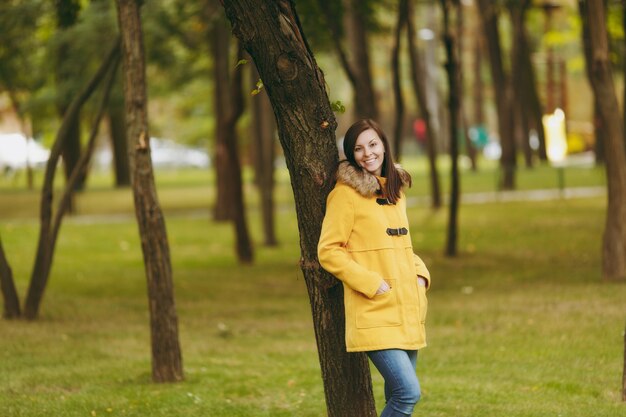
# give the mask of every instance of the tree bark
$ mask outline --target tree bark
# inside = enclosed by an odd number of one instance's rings
[[[498,27],[498,16],[495,4],[489,0],[478,0],[478,6],[489,51],[489,59],[493,85],[495,91],[499,133],[502,155],[500,160],[501,170],[500,189],[515,189],[515,184],[516,155],[514,136],[514,123],[511,96],[511,87],[503,66]]]
[[[6,319],[12,319],[20,317],[21,313],[19,299],[14,282],[12,270],[9,263],[4,250],[1,238],[0,241],[0,289],[2,293],[4,305],[3,316]]]
[[[368,35],[361,5],[360,0],[344,0],[346,16],[346,34],[348,43],[350,48],[353,52],[352,61],[352,72],[354,73],[356,82],[354,88],[355,107],[354,112],[355,119],[370,118],[375,120],[379,120],[379,114],[376,95],[373,84],[369,53],[368,49],[369,47]]]
[[[461,110],[460,72],[458,58],[459,51],[456,39],[450,24],[451,12],[456,8],[456,15],[458,20],[461,6],[458,0],[440,0],[443,12],[443,19],[444,43],[447,61],[445,66],[448,77],[449,93],[449,99],[448,103],[450,127],[451,185],[451,189],[446,246],[445,250],[446,256],[456,256],[458,243],[458,216],[460,189],[460,180],[458,166],[458,141],[459,122],[461,118]]]
[[[343,290],[341,285],[320,267],[317,257],[317,248],[324,212],[326,196],[334,185],[334,171],[338,158],[334,134],[336,123],[325,89],[325,82],[305,39],[292,2],[285,0],[270,2],[259,0],[224,0],[227,15],[231,21],[234,33],[254,60],[274,109],[280,139],[291,176],[300,233],[301,264],[310,300],[329,417],[376,417],[368,362],[365,354],[350,354],[345,351],[344,326]]]
[[[426,89],[424,84],[427,78],[419,56],[419,52],[415,43],[417,36],[413,19],[414,15],[413,0],[407,0],[406,5],[408,46],[411,66],[411,79],[415,96],[417,100],[420,111],[420,117],[424,120],[426,127],[426,149],[428,157],[429,165],[431,192],[431,203],[433,209],[439,209],[442,205],[441,188],[437,166],[437,152],[438,134],[435,130],[431,115],[429,109],[426,96]]]
[[[53,183],[58,161],[72,128],[72,120],[105,77],[116,56],[119,52],[119,42],[116,42],[97,72],[79,94],[75,97],[70,105],[62,122],[51,150],[46,166],[40,204],[40,231],[35,260],[24,308],[24,318],[33,319],[37,317],[41,301],[48,281],[54,248],[51,232],[53,193]],[[73,189],[70,189],[70,197]]]
[[[68,65],[70,44],[68,40],[64,40],[59,43],[57,54],[56,81],[60,91],[60,96],[58,100],[58,108],[60,116],[64,118],[71,101],[70,97],[73,95],[69,86],[76,75],[73,68]],[[80,157],[81,151],[80,111],[73,115],[69,121],[67,137],[64,142],[64,146],[62,150],[62,154],[65,176],[68,181]],[[57,25],[61,32],[71,27],[78,21],[78,17],[80,10],[80,1],[76,0],[57,0],[56,5]],[[85,179],[83,176],[75,187],[77,191],[83,189]]]
[[[623,369],[622,390],[622,401],[626,401],[626,330],[625,328],[624,335],[624,354]]]
[[[345,17],[344,31],[341,30],[341,24],[337,16],[333,14],[333,10],[327,6],[326,0],[318,0],[319,9],[324,13],[325,20],[331,33],[334,46],[345,74],[352,86],[354,95],[354,119],[367,118],[378,119],[379,114],[376,96],[371,76],[367,34],[359,8],[359,2],[355,0],[342,0]],[[341,42],[345,38],[352,52],[352,57],[347,53]]]
[[[407,22],[406,7],[406,0],[399,0],[398,14],[394,38],[394,43],[391,54],[391,63],[393,79],[393,89],[395,104],[395,122],[393,136],[393,146],[394,160],[400,161],[403,134],[404,120],[404,102],[401,85],[400,57],[401,37]]]
[[[243,112],[244,106],[242,87],[242,66],[238,64],[231,75],[231,70],[235,65],[231,64],[230,51],[231,36],[226,19],[221,17],[216,19],[211,37],[214,57],[214,78],[215,86],[214,107],[216,111],[216,127],[217,149],[216,165],[218,174],[217,189],[218,199],[215,206],[215,213],[216,219],[223,219],[225,215],[227,220],[232,220],[234,226],[236,238],[236,252],[240,263],[248,264],[253,262],[253,250],[245,216],[242,177],[237,145],[238,140],[236,128],[237,123]],[[238,53],[239,59],[243,57]]]
[[[510,12],[515,34],[514,39],[514,44],[516,51],[516,55],[517,65],[513,65],[514,70],[517,69],[518,74],[515,76],[518,96],[524,113],[523,115],[527,120],[526,124],[536,130],[539,142],[539,147],[537,151],[539,158],[543,161],[547,160],[545,141],[545,134],[542,121],[543,111],[538,94],[535,73],[531,58],[531,53],[525,23],[526,13],[530,4],[529,0],[524,0],[521,2],[514,2],[510,3]],[[524,148],[525,152],[530,152],[530,149],[526,148],[528,144],[528,129],[525,129],[525,139]]]
[[[127,136],[129,141],[131,176],[136,216],[138,223],[147,280],[151,330],[152,364],[152,377],[155,382],[168,382],[179,381],[183,379],[182,357],[178,337],[178,323],[175,305],[171,262],[165,222],[157,197],[150,151],[145,74],[144,51],[139,0],[117,0],[119,26],[122,37],[124,72],[124,86],[127,123]]]
[[[269,247],[278,246],[278,240],[276,236],[274,195],[275,183],[274,177],[275,169],[274,165],[275,153],[275,139],[276,126],[273,111],[267,94],[264,90],[251,98],[252,121],[251,126],[251,135],[254,139],[255,151],[253,157],[255,161],[255,180],[260,196],[264,241],[264,245]],[[252,63],[250,73],[253,86],[260,78],[256,67]]]
[[[247,264],[252,263],[254,258],[253,247],[248,228],[245,213],[245,208],[243,190],[242,170],[238,150],[238,137],[236,129],[236,125],[244,110],[244,104],[242,88],[242,66],[237,66],[234,71],[231,83],[230,95],[232,98],[226,125],[226,145],[229,175],[231,179],[233,187],[232,193],[233,219],[236,236],[236,252],[240,263]],[[237,60],[244,58],[240,47]]]
[[[591,82],[605,132],[605,151],[608,198],[607,214],[603,239],[603,275],[606,280],[617,281],[626,281],[626,153],[624,149],[624,128],[618,105],[613,82],[609,53],[606,25],[605,7],[602,0],[580,1],[581,15],[584,25],[588,25],[588,29],[590,44],[591,60],[586,63],[590,67]]]
[[[230,174],[228,142],[230,133],[229,118],[232,107],[230,85],[230,71],[233,66],[230,62],[230,51],[231,35],[226,22],[217,17],[210,33],[210,43],[214,66],[213,72],[214,90],[215,133],[215,151],[216,197],[213,214],[213,220],[218,221],[225,221],[234,220],[234,193],[235,183]],[[216,0],[206,0],[212,3]]]
[[[110,104],[108,109],[110,133],[113,161],[113,165],[115,177],[115,183],[116,187],[125,187],[130,185],[130,172],[128,154],[128,143],[126,135],[126,125],[125,112],[123,102]]]

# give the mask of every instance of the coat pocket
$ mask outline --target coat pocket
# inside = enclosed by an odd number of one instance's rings
[[[370,299],[359,293],[355,293],[354,305],[356,316],[356,328],[363,329],[381,327],[397,326],[401,324],[400,310],[397,297],[396,280],[386,280],[390,286],[390,290],[383,294],[377,295]]]
[[[417,285],[418,289],[419,305],[419,315],[421,324],[425,323],[427,314],[428,306],[428,300],[426,294],[426,288],[425,286]]]

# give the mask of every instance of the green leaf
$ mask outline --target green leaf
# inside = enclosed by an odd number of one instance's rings
[[[261,79],[259,79],[256,83],[256,87],[255,89],[251,91],[250,95],[254,96],[260,93],[264,86],[264,85]]]
[[[235,67],[236,68],[240,66],[240,65],[244,65],[248,63],[248,60],[244,59],[240,59],[237,63]]]
[[[331,107],[333,111],[334,112],[342,114],[345,113],[346,109],[345,107],[340,100],[338,100],[334,102],[331,102]]]

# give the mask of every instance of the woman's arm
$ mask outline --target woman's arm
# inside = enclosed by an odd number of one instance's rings
[[[324,269],[345,283],[350,287],[370,298],[374,296],[383,283],[383,279],[381,275],[365,268],[354,261],[346,248],[352,229],[354,221],[354,206],[352,200],[351,190],[344,185],[339,184],[329,195],[327,201],[326,213],[323,221],[320,239],[318,245],[318,256],[320,263]]]

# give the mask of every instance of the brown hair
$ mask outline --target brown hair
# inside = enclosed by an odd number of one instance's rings
[[[368,119],[363,119],[354,123],[346,132],[343,143],[344,153],[348,162],[353,166],[359,169],[364,169],[355,161],[354,154],[354,150],[357,138],[363,132],[369,129],[374,130],[382,141],[384,146],[385,151],[381,175],[387,179],[384,191],[384,194],[390,203],[395,204],[401,196],[402,180],[394,163],[388,139],[382,129],[374,120]],[[411,185],[411,178],[407,171],[408,183],[409,188]]]

